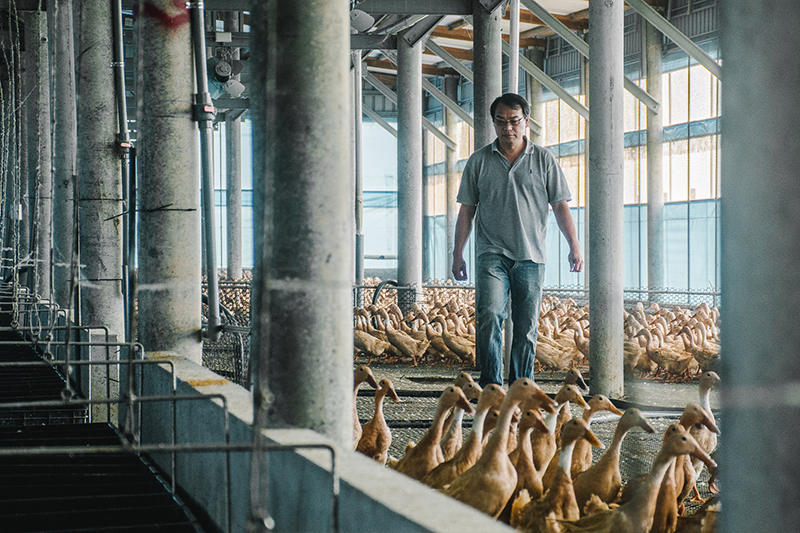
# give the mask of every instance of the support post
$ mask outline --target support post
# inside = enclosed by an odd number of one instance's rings
[[[422,53],[423,44],[419,43],[412,47],[402,36],[398,40],[397,86],[398,100],[398,282],[401,287],[413,287],[413,294],[403,294],[407,291],[398,291],[399,304],[404,313],[418,299],[422,291],[422,164]]]
[[[226,190],[227,240],[227,279],[242,279],[242,194],[241,171],[241,117],[226,116],[225,124],[226,140]],[[240,28],[238,12],[226,12],[224,22],[226,32],[238,32]],[[234,48],[231,53],[231,59],[240,60],[240,48]],[[239,79],[240,75],[236,74],[233,79]]]
[[[663,115],[647,110],[647,252],[648,286],[650,290],[664,287],[664,264],[665,259],[664,226],[663,167]],[[650,23],[643,20],[645,41],[647,92],[660,98],[662,90],[662,51],[661,36],[657,29]]]
[[[122,177],[118,150],[114,70],[108,67],[114,63],[112,34],[107,29],[113,26],[112,5],[108,2],[83,2],[81,12],[78,70],[80,92],[78,120],[78,170],[81,177],[78,184],[79,211],[80,255],[83,264],[80,270],[82,283],[81,317],[85,324],[107,326],[110,333],[122,339],[125,332],[124,301],[122,291],[122,256],[123,224],[119,215],[122,211]]]
[[[589,6],[589,17],[593,22],[588,41],[593,54],[590,64],[589,89],[592,100],[603,104],[590,106],[591,117],[589,127],[591,140],[590,165],[591,181],[589,191],[591,209],[590,230],[591,250],[590,313],[592,317],[590,381],[593,394],[603,394],[611,398],[621,398],[624,392],[623,369],[623,211],[624,124],[623,119],[623,88],[619,81],[623,74],[623,25],[624,3],[620,0],[608,0],[604,2],[592,2]]]
[[[459,185],[458,166],[458,150],[445,147],[445,156],[446,178],[446,224],[447,246],[447,276],[450,277],[452,272],[452,257],[454,246],[455,229],[458,211],[458,207],[456,199]],[[446,132],[447,136],[458,142],[458,124],[456,114],[445,106],[443,106]],[[443,83],[444,93],[453,101],[458,101],[458,86],[459,78],[455,76],[445,76]]]
[[[315,430],[344,447],[352,447],[352,347],[353,211],[350,155],[351,113],[349,67],[349,23],[347,1],[315,0],[304,2],[280,0],[255,7],[251,15],[254,68],[263,73],[252,88],[254,127],[255,247],[251,352],[255,365],[256,424],[289,425]]]
[[[509,44],[510,51],[509,58],[508,91],[517,94],[519,93],[519,34],[520,0],[509,0],[510,15]]]
[[[796,473],[800,468],[800,456],[795,452],[796,432],[788,429],[800,425],[800,404],[797,393],[800,376],[796,355],[800,332],[796,323],[800,302],[793,295],[800,278],[800,217],[796,205],[800,192],[797,169],[800,164],[800,107],[786,104],[800,95],[800,65],[774,52],[795,49],[800,42],[796,29],[800,19],[800,4],[770,0],[754,3],[738,0],[729,0],[722,4],[720,36],[725,58],[723,67],[721,161],[725,192],[721,207],[722,325],[722,402],[725,426],[719,454],[725,485],[721,532],[742,533],[753,531],[789,531],[795,529],[800,518],[800,508],[786,503],[800,500]]]
[[[473,43],[474,99],[474,151],[494,141],[496,137],[492,119],[489,110],[492,101],[502,95],[502,54],[501,23],[500,10],[497,9],[491,13],[487,12],[479,0],[473,0],[473,7],[474,13],[473,20],[474,36]]]
[[[55,0],[47,4],[52,79],[53,149],[53,226],[59,230],[53,232],[53,289],[55,301],[63,308],[73,309],[75,303],[70,301],[72,278],[72,262],[78,259],[73,257],[76,227],[74,217],[75,179],[77,175],[77,122],[73,25],[73,0]]]
[[[352,53],[353,67],[352,71],[353,121],[353,169],[354,191],[355,255],[355,284],[360,285],[364,283],[364,245],[363,222],[363,169],[362,144],[363,90],[361,51],[357,50]],[[363,289],[358,289],[357,305],[363,306]]]
[[[50,66],[48,48],[47,16],[45,12],[33,11],[27,14],[28,23],[25,37],[30,36],[30,47],[32,62],[31,90],[27,100],[28,114],[28,153],[29,189],[32,197],[30,202],[31,252],[36,267],[29,278],[30,287],[35,294],[49,299],[52,287],[51,269],[52,255],[52,198],[50,92]]]
[[[139,193],[139,340],[151,352],[174,352],[199,364],[202,360],[201,325],[201,234],[199,144],[196,124],[193,120],[194,72],[192,58],[190,16],[185,7],[168,0],[153,0],[153,9],[139,14],[142,62],[147,67],[139,74],[143,99],[139,147],[141,151],[141,167]]]

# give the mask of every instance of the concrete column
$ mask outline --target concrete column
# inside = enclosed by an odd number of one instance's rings
[[[447,263],[446,270],[448,279],[452,274],[452,256],[454,245],[455,228],[457,219],[458,207],[456,198],[459,186],[458,163],[458,152],[445,147],[446,187],[446,207]],[[458,123],[456,114],[444,105],[444,115],[446,134],[458,144]],[[458,102],[458,92],[459,78],[455,76],[445,76],[443,83],[444,93],[454,101]]]
[[[800,5],[771,0],[755,3],[731,0],[722,4],[720,37],[725,56],[723,71],[721,152],[725,199],[721,203],[721,280],[724,297],[722,304],[722,400],[724,424],[719,460],[725,485],[721,532],[794,531],[800,518],[800,507],[789,503],[800,501],[800,484],[796,483],[800,462],[796,447],[800,410],[797,393],[800,374],[796,356],[800,333],[796,323],[800,302],[792,293],[800,280],[800,214],[795,206],[800,193],[800,182],[796,177],[800,161],[800,108],[794,103],[800,95],[800,65],[779,56],[774,50],[795,50],[800,41],[796,28],[800,20]]]
[[[72,308],[71,296],[72,270],[71,265],[78,257],[73,257],[75,228],[74,210],[75,181],[77,174],[77,123],[73,23],[73,0],[56,0],[47,4],[48,18],[53,96],[52,104],[53,136],[53,226],[58,230],[53,232],[53,288],[55,301],[63,308]]]
[[[363,136],[362,131],[363,109],[363,90],[361,51],[357,50],[352,53],[353,67],[352,71],[353,123],[353,157],[354,205],[355,241],[355,273],[354,278],[355,284],[363,284],[364,278],[364,245],[363,222],[363,171],[362,142]],[[363,291],[359,290],[358,304],[362,305]]]
[[[589,129],[591,140],[589,168],[591,175],[589,198],[592,209],[589,221],[591,248],[590,314],[592,318],[590,379],[593,394],[601,393],[613,398],[621,398],[624,392],[623,371],[623,173],[623,87],[619,82],[623,75],[623,2],[619,0],[608,0],[604,2],[592,2],[589,6],[589,18],[593,21],[589,39],[591,54],[589,88],[592,100]]]
[[[50,107],[50,68],[48,49],[47,17],[44,12],[33,11],[26,13],[26,42],[31,64],[25,66],[30,69],[30,91],[26,100],[28,127],[28,174],[30,198],[31,255],[35,262],[35,270],[29,278],[30,286],[34,293],[48,299],[51,291],[52,202],[51,148]]]
[[[170,0],[155,0],[148,3],[153,7],[138,15],[142,40],[138,44],[145,69],[139,74],[143,99],[139,144],[141,159],[139,177],[139,267],[138,271],[139,339],[149,353],[171,351],[200,364],[202,360],[201,325],[201,231],[199,145],[197,126],[193,119],[194,77],[189,13],[183,5],[179,6]]]
[[[416,294],[408,295],[399,292],[401,308],[407,305],[412,298],[416,302],[422,290],[422,187],[423,183],[422,134],[422,44],[411,47],[401,33],[397,40],[398,52],[397,81],[398,103],[398,279],[398,285],[414,287]]]
[[[84,2],[80,14],[81,19],[78,61],[78,79],[80,92],[78,122],[78,139],[79,201],[79,218],[81,270],[81,320],[84,325],[107,325],[110,333],[124,339],[125,327],[124,302],[122,291],[122,258],[123,224],[119,215],[122,211],[122,178],[119,152],[115,141],[118,133],[114,72],[109,66],[113,63],[113,34],[107,30],[113,25],[111,2]]]
[[[589,224],[590,216],[590,200],[589,195],[591,170],[590,159],[590,130],[587,123],[587,128],[585,132],[584,147],[585,180],[584,187],[585,194],[584,217],[584,238],[583,242],[584,266],[584,284],[586,289],[589,289],[591,272],[591,263],[590,259],[591,247],[591,225]],[[585,105],[590,108],[591,95],[589,93],[589,62],[584,58],[581,64],[581,68],[583,73],[584,83]]]
[[[20,110],[18,122],[19,133],[18,138],[19,142],[18,157],[19,166],[18,181],[18,196],[19,212],[16,259],[24,266],[28,264],[28,255],[30,251],[29,195],[28,148],[28,119],[27,115],[30,111],[24,104],[23,98],[19,98]],[[25,51],[21,55],[21,81],[20,86],[21,94],[29,95],[34,86],[32,76],[34,68],[30,58],[32,54],[26,39],[25,43]],[[22,286],[27,286],[28,273],[21,273],[19,280]],[[23,19],[23,24],[28,28],[27,19]]]
[[[665,254],[664,229],[663,166],[663,115],[647,110],[647,231],[648,243],[647,252],[648,286],[651,289],[664,287],[664,264]],[[648,93],[661,101],[662,89],[662,48],[660,32],[648,22],[643,21],[646,53],[646,76]]]
[[[227,279],[242,279],[242,196],[241,173],[241,119],[226,116],[225,126],[226,136],[226,202],[227,224]],[[226,31],[239,32],[239,12],[226,12],[224,21]],[[238,60],[240,56],[239,48],[235,48],[232,53],[232,59]],[[234,78],[238,79],[241,76],[237,74]]]
[[[492,101],[502,94],[502,72],[501,9],[495,9],[493,13],[488,13],[478,0],[473,0],[473,24],[474,28],[473,51],[474,95],[474,151],[494,141],[496,137],[492,118],[489,111]]]
[[[255,378],[256,421],[278,426],[290,425],[313,429],[345,447],[352,443],[352,345],[353,213],[350,157],[351,115],[349,65],[349,28],[348,5],[344,0],[313,0],[306,2],[280,0],[255,8],[251,13],[253,68],[264,73],[253,87],[255,206],[255,260],[251,349]]]

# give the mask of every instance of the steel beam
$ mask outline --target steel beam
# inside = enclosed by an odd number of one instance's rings
[[[589,57],[589,45],[539,4],[534,0],[520,0],[523,5],[543,22],[577,50],[582,55],[588,59]],[[659,113],[660,103],[654,97],[623,75],[624,88],[630,93],[644,104],[648,109],[654,113]]]
[[[460,74],[469,81],[473,82],[474,78],[474,74],[471,70],[434,41],[429,39],[426,45],[428,49],[439,57]]]
[[[387,49],[396,50],[397,46],[397,39],[396,35],[384,35],[362,34],[352,34],[350,37],[350,48],[353,50],[382,50]]]
[[[397,96],[395,92],[384,84],[371,73],[365,70],[364,79],[393,102],[393,103],[397,104]],[[442,132],[426,118],[423,115],[422,120],[422,126],[433,134],[446,145],[449,149],[456,149],[456,144],[452,139]]]
[[[367,106],[362,104],[362,110],[363,114],[367,116],[373,120],[382,127],[388,132],[396,138],[398,134],[396,129],[379,115],[376,111]]]
[[[431,82],[423,77],[422,82],[422,87],[446,107],[457,115],[470,126],[474,128],[474,121],[472,116],[462,108],[453,100],[448,97]]]
[[[428,15],[428,16],[414,24],[411,28],[404,33],[402,37],[410,46],[414,46],[421,41],[426,40],[435,27],[439,24],[444,17],[443,15]]]
[[[647,4],[642,0],[631,0],[628,4],[638,12],[643,17],[688,54],[692,58],[702,65],[718,79],[721,77],[721,69],[720,65],[690,39],[656,11],[654,8]]]
[[[529,60],[522,55],[519,58],[520,65],[523,69],[532,75],[535,79],[548,88],[577,112],[588,121],[589,119],[589,112],[588,108],[579,102],[548,75]],[[504,53],[511,54],[509,45],[504,41],[502,44]]]
[[[463,15],[472,14],[472,0],[438,0],[434,2],[427,0],[365,0],[359,4],[357,8],[368,13],[412,15],[418,14],[433,15]]]

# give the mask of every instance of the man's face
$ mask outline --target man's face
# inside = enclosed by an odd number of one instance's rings
[[[528,119],[524,117],[521,108],[514,109],[498,103],[493,119],[497,135],[501,142],[512,144],[516,144],[522,140],[528,125]]]

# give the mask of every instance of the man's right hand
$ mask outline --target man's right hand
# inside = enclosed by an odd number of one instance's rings
[[[455,278],[455,280],[462,281],[467,279],[467,273],[466,264],[462,256],[461,258],[454,258],[453,263],[452,272]]]

